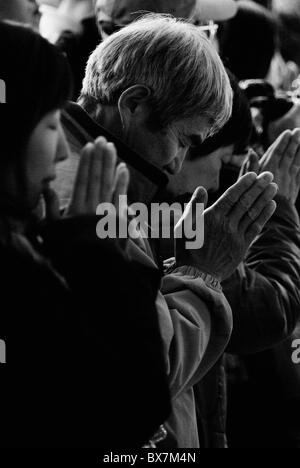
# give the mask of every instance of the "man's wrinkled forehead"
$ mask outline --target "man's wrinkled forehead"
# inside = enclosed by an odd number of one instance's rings
[[[179,2],[176,0],[96,0],[96,10],[98,14],[103,14],[107,21],[110,19],[113,22],[117,24],[124,25],[128,24],[136,18],[140,12],[166,13],[178,17],[183,17],[188,18],[192,15],[195,6],[196,0],[182,0]],[[98,20],[102,20],[98,16]]]

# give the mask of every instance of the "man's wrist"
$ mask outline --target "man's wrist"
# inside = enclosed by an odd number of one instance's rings
[[[195,266],[187,265],[178,265],[176,263],[173,272],[175,275],[177,272],[182,274],[184,276],[190,277],[195,279],[199,279],[199,278],[203,280],[207,286],[215,290],[222,291],[221,281],[214,275],[205,271],[202,270]]]

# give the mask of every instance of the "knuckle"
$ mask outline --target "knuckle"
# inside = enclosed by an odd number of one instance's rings
[[[251,208],[250,211],[249,209],[247,215],[250,219],[251,221],[255,221],[255,220],[257,217],[257,208],[253,208],[255,207]]]
[[[252,203],[252,201],[250,197],[248,196],[244,196],[240,199],[239,204],[239,208],[244,211],[246,211],[251,207]]]
[[[258,222],[254,222],[251,227],[251,231],[252,231],[254,235],[256,235],[260,233],[262,228],[261,224]]]

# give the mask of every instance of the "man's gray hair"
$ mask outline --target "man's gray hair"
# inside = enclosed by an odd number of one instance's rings
[[[169,16],[149,14],[125,27],[102,42],[92,54],[88,62],[81,97],[81,104],[91,113],[91,103],[116,106],[123,91],[134,85],[145,85],[151,90],[153,109],[153,121],[164,127],[175,121],[200,115],[209,120],[211,135],[220,130],[230,118],[232,107],[232,91],[227,73],[218,54],[211,43],[196,26]]]

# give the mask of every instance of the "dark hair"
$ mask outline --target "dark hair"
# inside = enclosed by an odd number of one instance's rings
[[[233,91],[233,105],[231,118],[221,130],[221,131],[214,136],[207,139],[201,146],[191,149],[189,155],[189,160],[194,160],[200,157],[206,156],[220,148],[225,146],[234,145],[234,150],[236,154],[241,154],[249,144],[251,137],[253,125],[249,103],[245,94],[241,88],[240,88],[237,80],[232,73],[228,71],[228,73]]]
[[[236,16],[225,24],[220,33],[220,52],[226,66],[236,75],[239,80],[250,79],[265,79],[267,75],[278,44],[278,24],[275,16],[268,10],[262,6],[248,0],[240,0],[238,3],[238,12]]]
[[[299,67],[300,65],[300,49],[299,45],[300,41],[300,3],[295,0],[275,0],[273,7],[279,18],[279,32],[281,53],[286,61],[295,61]]]
[[[0,22],[0,79],[4,81],[6,88],[6,103],[0,105],[1,156],[0,161],[1,165],[16,158],[21,158],[25,146],[32,132],[41,119],[50,111],[62,108],[71,95],[71,73],[66,58],[58,49],[28,27],[8,22]]]

